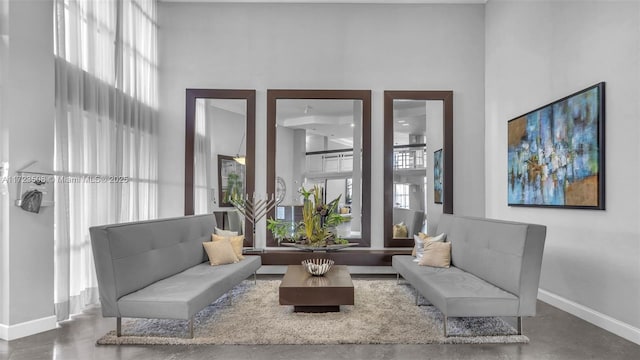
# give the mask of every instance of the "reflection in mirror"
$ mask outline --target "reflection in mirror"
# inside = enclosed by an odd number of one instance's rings
[[[218,211],[226,211],[225,207],[233,207],[228,200],[232,193],[245,194],[245,165],[243,164],[246,152],[245,138],[246,134],[246,100],[236,99],[205,99],[201,98],[196,100],[196,132],[194,148],[194,214],[206,214]]]
[[[218,191],[219,207],[233,207],[232,200],[233,199],[244,197],[246,193],[245,180],[245,166],[244,162],[245,157],[243,155],[229,156],[218,154],[218,177],[217,181],[218,187]]]
[[[200,214],[215,214],[218,228],[234,231],[240,234],[245,234],[245,246],[252,246],[253,231],[246,232],[250,227],[241,215],[229,202],[229,198],[234,194],[254,193],[254,154],[255,90],[187,89],[185,167],[185,215]]]
[[[452,91],[385,91],[385,247],[414,246],[413,236],[422,233],[434,236],[441,213],[452,213],[452,154],[453,148],[452,124],[453,118]]]
[[[322,189],[324,203],[328,203],[339,197],[337,210],[346,220],[336,228],[338,237],[351,241],[361,238],[361,208],[362,100],[314,99],[281,99],[277,102],[276,123],[276,176],[284,191],[278,194],[283,200],[276,211],[276,219],[298,222],[302,213],[303,198],[299,194],[299,188],[310,189],[317,185]],[[288,238],[293,238],[294,226],[290,226]]]
[[[302,198],[299,191],[303,187],[308,190],[316,186],[321,187],[322,199],[326,204],[339,197],[334,213],[338,215],[345,221],[333,229],[338,237],[362,247],[368,247],[370,243],[369,234],[370,136],[370,108],[371,92],[356,90],[267,90],[267,191],[282,199],[280,205],[267,216],[289,225],[282,228],[272,228],[267,233],[267,246],[277,246],[283,238],[287,242],[295,239],[296,226],[302,218]]]
[[[392,239],[411,239],[419,233],[430,233],[427,229],[428,225],[427,218],[438,218],[442,212],[442,206],[436,203],[441,199],[435,197],[434,178],[434,163],[432,154],[442,148],[442,126],[443,106],[442,101],[394,99],[393,104],[393,228]]]

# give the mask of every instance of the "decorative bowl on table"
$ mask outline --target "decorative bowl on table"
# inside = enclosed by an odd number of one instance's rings
[[[312,275],[317,276],[321,276],[327,273],[331,268],[334,263],[334,260],[328,259],[322,259],[316,258],[314,259],[307,259],[302,261],[301,263],[304,268],[308,272]]]

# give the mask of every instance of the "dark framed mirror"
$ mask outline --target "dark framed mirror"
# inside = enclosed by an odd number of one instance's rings
[[[197,89],[186,89],[186,129],[185,152],[185,190],[184,211],[185,215],[213,213],[216,217],[218,228],[235,231],[245,235],[245,246],[253,246],[253,231],[251,226],[228,201],[229,196],[234,192],[238,194],[253,193],[255,185],[255,90]]]
[[[336,230],[338,236],[362,247],[370,247],[370,185],[371,151],[371,90],[267,90],[267,193],[282,197],[282,202],[266,217],[291,222],[291,232],[300,220],[302,209],[302,199],[299,192],[300,188],[311,189],[315,184],[320,188],[325,202],[340,198],[336,209],[346,220]],[[279,242],[267,230],[267,246],[278,246]]]
[[[384,91],[384,247],[409,247],[414,245],[413,236],[419,233],[434,234],[441,213],[453,214],[453,91]]]

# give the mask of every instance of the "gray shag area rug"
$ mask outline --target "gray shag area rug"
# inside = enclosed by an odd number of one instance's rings
[[[246,345],[267,344],[432,344],[465,343],[529,343],[527,336],[516,335],[516,330],[500,318],[448,318],[449,338],[443,336],[443,317],[440,311],[429,305],[415,306],[415,289],[406,283],[396,284],[396,280],[354,280],[355,294],[355,306],[342,306],[339,313],[293,313],[293,306],[280,306],[278,300],[279,280],[259,280],[257,284],[247,280],[240,284],[196,315],[195,320],[195,335],[193,339],[188,338],[188,322],[180,320],[136,319],[122,319],[123,336],[118,338],[113,330],[97,341],[100,345],[115,344],[242,344]],[[496,336],[491,334],[513,334]]]

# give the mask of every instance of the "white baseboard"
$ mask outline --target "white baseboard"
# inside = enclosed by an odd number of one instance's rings
[[[57,328],[57,320],[56,315],[16,324],[8,325],[0,324],[0,340],[5,340],[9,341],[43,332]]]
[[[640,344],[640,329],[580,304],[574,302],[563,297],[540,288],[538,294],[538,299],[573,315],[597,326],[637,344]]]

